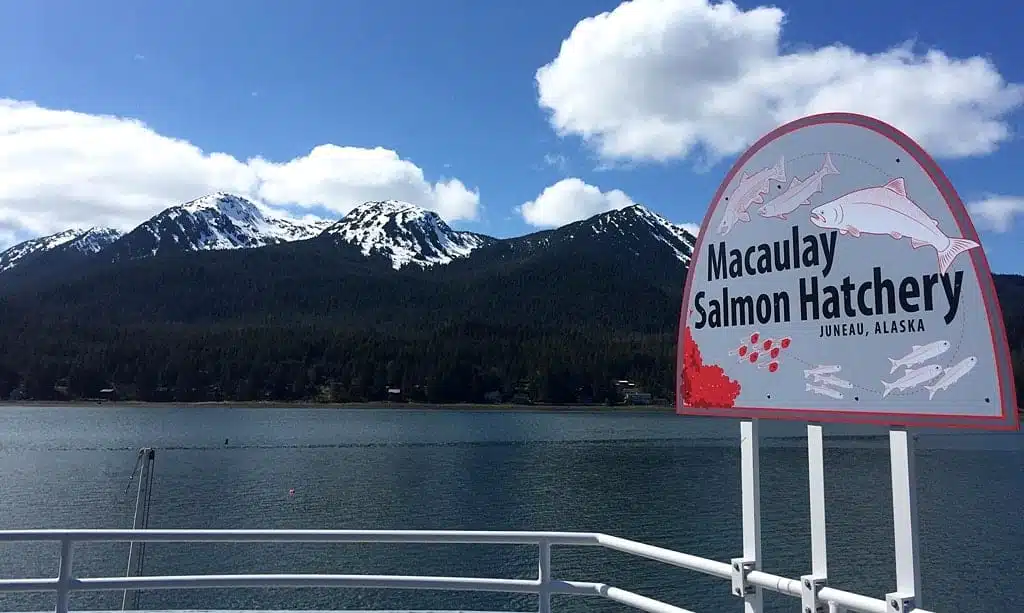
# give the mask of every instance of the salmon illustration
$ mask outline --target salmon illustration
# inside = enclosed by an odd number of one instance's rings
[[[840,400],[844,398],[844,395],[840,392],[836,390],[807,383],[805,387],[805,390],[813,393],[830,397],[834,399]]]
[[[908,367],[916,365],[936,357],[944,353],[949,349],[951,345],[948,341],[940,340],[924,345],[913,345],[910,352],[904,356],[898,359],[888,358],[891,364],[890,374],[896,371],[899,367],[904,366]]]
[[[786,180],[785,159],[783,155],[774,166],[764,168],[752,175],[743,174],[737,186],[728,197],[723,217],[718,227],[718,233],[723,236],[729,233],[738,222],[750,222],[749,208],[754,204],[761,204],[765,195],[769,190],[771,179],[781,183]]]
[[[826,153],[821,167],[810,176],[802,180],[794,176],[785,191],[760,207],[759,214],[764,217],[776,217],[783,220],[790,214],[801,206],[810,204],[810,200],[813,195],[822,191],[822,183],[825,176],[840,174],[832,161],[829,153]]]
[[[929,401],[933,398],[936,392],[940,390],[946,390],[973,369],[977,363],[977,357],[971,356],[944,370],[942,375],[932,386],[924,386],[929,392]]]
[[[841,371],[841,367],[837,365],[819,365],[813,368],[804,370],[804,374],[805,378],[809,378],[813,376],[820,375],[834,374]]]
[[[884,398],[888,396],[893,390],[903,391],[917,386],[930,381],[941,374],[943,370],[942,366],[936,364],[932,364],[916,369],[907,369],[902,377],[891,383],[884,381],[882,383],[884,390],[882,396]]]
[[[846,380],[830,375],[814,375],[814,383],[819,384],[846,389],[853,389],[853,384]]]
[[[904,179],[898,177],[879,187],[871,187],[857,190],[814,208],[810,214],[810,221],[818,227],[838,230],[843,234],[859,237],[863,234],[888,235],[897,240],[908,238],[913,249],[928,245],[936,250],[939,273],[945,273],[959,254],[981,246],[976,242],[966,239],[947,236],[938,226],[938,221],[931,217],[908,197]]]

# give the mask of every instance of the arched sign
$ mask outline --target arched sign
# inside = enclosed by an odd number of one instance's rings
[[[1013,377],[1003,322],[987,262],[971,220],[953,186],[929,155],[909,137],[881,121],[855,114],[831,113],[796,119],[762,138],[737,160],[715,195],[698,235],[684,290],[677,354],[677,412],[684,414],[908,425],[1016,429],[1018,424]]]

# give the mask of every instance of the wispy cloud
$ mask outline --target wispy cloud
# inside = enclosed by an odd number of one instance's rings
[[[545,154],[544,159],[545,164],[558,170],[564,172],[568,166],[568,160],[563,154]]]
[[[987,194],[984,198],[967,203],[967,208],[974,220],[988,230],[1000,233],[1008,232],[1012,229],[1014,220],[1017,215],[1024,215],[1024,197],[993,194]]]
[[[146,58],[146,56],[142,54],[136,53],[133,58],[136,61],[144,61]]]

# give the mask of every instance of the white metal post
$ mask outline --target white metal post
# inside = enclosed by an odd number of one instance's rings
[[[759,424],[757,420],[743,420],[741,424],[741,462],[743,559],[753,563],[753,570],[761,570],[761,525],[759,463],[759,453],[760,447]],[[761,587],[757,588],[744,595],[744,613],[761,613],[763,609],[763,595]]]
[[[808,434],[808,454],[810,515],[811,533],[812,574],[822,577],[827,577],[827,541],[824,480],[824,469],[823,432],[821,424],[809,424],[807,428]]]
[[[547,540],[541,540],[539,543],[539,572],[538,613],[551,613],[551,543]]]
[[[819,590],[827,585],[827,539],[824,482],[824,453],[823,432],[821,424],[808,424],[807,429],[809,492],[812,566],[811,574],[801,577],[801,591],[802,609],[806,612],[824,613],[827,606],[818,599]]]
[[[887,604],[890,611],[905,613],[919,607],[921,603],[920,592],[920,573],[915,460],[914,440],[911,434],[904,428],[890,429],[891,481],[892,479],[894,532],[896,575],[896,592],[886,596]]]
[[[72,540],[62,538],[57,585],[57,596],[55,608],[55,613],[68,613],[72,572],[73,557]]]

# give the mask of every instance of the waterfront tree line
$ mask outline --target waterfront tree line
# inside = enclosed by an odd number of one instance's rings
[[[591,259],[572,261],[563,257],[516,267],[429,274],[341,270],[309,259],[276,257],[249,253],[241,266],[238,254],[213,255],[196,264],[169,263],[155,270],[152,263],[140,263],[44,286],[27,286],[0,298],[0,399],[52,400],[114,397],[124,400],[180,402],[226,401],[349,402],[396,400],[439,403],[512,401],[545,404],[622,402],[613,382],[626,378],[665,403],[674,399],[676,337],[683,270],[660,276],[644,275],[645,268]],[[999,275],[997,281],[1014,362],[1019,400],[1024,390],[1024,277]]]
[[[426,331],[411,338],[318,325],[240,327],[159,325],[144,328],[90,327],[57,327],[34,332],[31,344],[15,341],[16,336],[6,335],[2,342],[9,348],[0,364],[0,397],[42,400],[96,398],[111,395],[127,400],[180,402],[277,400],[282,401],[343,402],[398,400],[441,403],[528,400],[539,403],[618,402],[612,381],[628,377],[655,396],[669,400],[674,373],[675,332],[634,335],[567,328],[559,331],[469,323]]]

